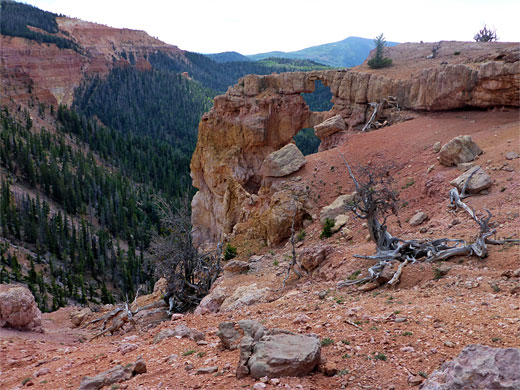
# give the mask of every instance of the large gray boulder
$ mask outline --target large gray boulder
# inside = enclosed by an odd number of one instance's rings
[[[314,127],[316,136],[321,139],[322,139],[335,133],[346,129],[347,128],[343,119],[341,115],[337,115],[330,118],[319,124]]]
[[[462,390],[466,389],[479,390],[516,390],[520,389],[520,349],[516,348],[510,348],[504,349],[478,345],[469,345],[463,349],[461,353],[454,359],[443,364],[440,370],[434,371],[423,385],[420,390]]]
[[[251,376],[256,379],[264,377],[274,378],[286,376],[305,376],[314,370],[320,362],[321,348],[319,337],[313,336],[288,333],[287,331],[273,334],[265,335],[254,345],[252,354],[247,363]]]
[[[450,182],[450,184],[456,187],[460,191],[461,191],[465,183],[472,174],[471,179],[468,184],[465,192],[475,194],[492,186],[492,178],[478,165],[468,170],[458,177]]]
[[[0,327],[8,327],[20,330],[35,331],[42,331],[41,313],[36,304],[34,297],[29,289],[24,286],[9,284],[0,284]]]
[[[262,163],[261,172],[264,176],[277,177],[283,177],[299,170],[306,162],[305,157],[295,144],[290,143],[278,150],[269,154]]]
[[[455,166],[462,163],[473,161],[477,155],[483,152],[478,145],[472,140],[470,136],[458,136],[447,143],[440,148],[439,159],[440,163],[446,166]]]

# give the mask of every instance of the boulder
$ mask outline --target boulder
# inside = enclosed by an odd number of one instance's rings
[[[460,192],[468,179],[470,175],[472,175],[471,179],[468,184],[466,191],[467,193],[476,194],[487,188],[491,187],[492,183],[491,177],[478,165],[470,169],[465,172],[455,179],[450,182],[450,184],[456,187]]]
[[[139,374],[146,373],[146,365],[140,356],[136,362],[125,366],[118,365],[93,377],[85,376],[82,380],[78,389],[79,390],[98,390],[106,386],[126,381]]]
[[[306,269],[309,273],[315,269],[325,260],[332,250],[331,246],[319,244],[314,246],[304,248],[300,253],[299,257],[302,267]]]
[[[89,317],[92,312],[89,308],[84,308],[80,310],[71,314],[70,317],[72,323],[75,327],[79,327],[84,321],[85,319]]]
[[[219,287],[215,287],[209,294],[204,297],[194,311],[194,315],[200,315],[210,313],[215,313],[219,311],[221,306],[224,301],[229,295],[225,289]]]
[[[478,145],[472,140],[470,136],[458,136],[441,147],[439,154],[439,159],[440,163],[446,166],[454,166],[458,164],[473,161],[477,155],[481,154],[483,152]]]
[[[225,299],[222,304],[220,308],[220,312],[227,312],[232,311],[238,308],[251,305],[259,302],[263,300],[272,290],[268,288],[259,288],[254,283],[250,285],[242,286],[237,287],[233,294]]]
[[[259,341],[254,344],[252,353],[247,362],[250,374],[253,378],[258,379],[263,377],[274,378],[289,376],[304,376],[309,374],[316,368],[320,361],[321,353],[321,347],[319,338],[315,336],[295,334],[288,332],[274,330],[269,334],[262,337]]]
[[[299,170],[307,162],[304,156],[295,144],[289,143],[282,148],[268,155],[263,162],[260,172],[265,176],[276,177],[283,177]]]
[[[334,220],[334,225],[331,229],[331,232],[334,233],[338,232],[348,221],[351,218],[346,214],[339,214]]]
[[[20,330],[35,331],[43,332],[41,318],[41,313],[36,304],[34,297],[28,288],[24,286],[9,284],[0,284],[0,327],[8,327]]]
[[[184,338],[188,338],[194,341],[205,340],[205,334],[195,329],[190,328],[183,324],[179,324],[173,329],[167,328],[162,330],[154,337],[153,344],[156,344],[163,340],[167,338],[173,337]]]
[[[348,129],[341,115],[336,115],[332,117],[319,124],[314,127],[316,136],[321,139],[322,139],[340,131]]]
[[[232,350],[238,348],[243,337],[246,336],[250,337],[253,341],[257,341],[264,335],[265,329],[261,323],[253,320],[242,320],[237,323],[233,322],[224,322],[219,324],[219,328],[217,335],[219,338],[224,349],[230,349]]]
[[[338,196],[330,205],[323,207],[320,213],[320,223],[323,225],[326,219],[330,219],[334,221],[338,215],[344,214],[348,209],[349,203],[353,202],[355,196],[355,192],[351,194],[346,194]]]
[[[423,212],[417,212],[410,220],[409,222],[411,226],[417,226],[421,224],[428,219],[428,216]]]
[[[163,277],[156,282],[154,286],[153,292],[150,294],[138,296],[134,303],[133,302],[131,308],[134,312],[138,307],[139,308],[150,305],[154,303],[162,301],[167,292],[168,284],[167,280]]]
[[[520,388],[520,349],[516,348],[496,348],[480,345],[467,345],[456,358],[443,364],[440,370],[434,371],[424,383],[420,390],[451,390],[476,389],[485,390],[489,389],[498,390],[515,390]]]
[[[246,262],[238,260],[233,260],[229,262],[224,266],[224,271],[231,274],[238,274],[247,272],[249,269],[249,264]]]

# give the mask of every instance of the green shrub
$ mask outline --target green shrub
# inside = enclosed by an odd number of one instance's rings
[[[333,233],[332,234],[332,229],[334,226],[334,221],[328,218],[327,218],[323,227],[323,229],[320,235],[320,239],[327,238],[331,237]]]
[[[225,260],[229,260],[236,257],[237,255],[237,249],[238,248],[234,247],[228,243],[225,248],[224,253],[224,258]]]
[[[321,340],[321,346],[326,346],[334,344],[334,340],[330,338],[325,338]]]

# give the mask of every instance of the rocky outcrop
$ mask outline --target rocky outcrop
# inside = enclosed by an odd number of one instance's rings
[[[510,348],[504,349],[478,345],[469,345],[463,349],[461,353],[454,359],[443,364],[441,369],[433,372],[422,386],[421,390],[449,390],[478,389],[511,390],[520,388],[520,349],[516,348]]]
[[[56,20],[61,31],[79,44],[82,50],[61,49],[52,44],[43,44],[18,37],[0,36],[2,72],[1,77],[7,85],[5,96],[17,99],[29,99],[31,94],[38,97],[40,101],[49,104],[70,104],[73,98],[74,90],[80,83],[84,76],[105,75],[115,66],[127,66],[131,64],[122,56],[122,52],[131,53],[135,56],[135,66],[142,70],[151,69],[150,64],[145,57],[149,54],[159,51],[176,56],[184,57],[184,52],[175,47],[150,36],[143,31],[113,28],[72,18],[61,17]],[[31,92],[27,91],[30,86]]]
[[[28,288],[24,286],[9,284],[0,284],[0,327],[7,327],[20,330],[35,331],[42,331],[41,313],[36,304],[34,297]]]
[[[476,156],[477,156],[483,152],[478,145],[472,140],[470,136],[458,136],[447,143],[440,148],[439,159],[440,163],[446,166],[454,166],[462,163],[466,163],[474,160]]]
[[[376,72],[362,66],[354,70],[333,70],[264,75],[249,75],[242,78],[224,94],[215,98],[212,110],[203,116],[199,126],[198,143],[191,162],[191,173],[194,186],[199,189],[193,200],[192,209],[193,239],[196,244],[221,241],[245,231],[249,238],[259,238],[272,246],[289,236],[291,223],[284,219],[284,227],[267,237],[275,219],[267,217],[264,211],[273,206],[270,202],[273,198],[294,199],[301,204],[296,221],[297,228],[307,210],[302,194],[277,194],[269,177],[261,168],[267,156],[292,142],[292,137],[304,128],[315,127],[322,138],[321,150],[335,146],[344,132],[341,123],[349,130],[356,129],[366,122],[371,111],[369,103],[392,97],[399,109],[397,113],[381,112],[383,116],[398,122],[400,113],[405,118],[407,110],[446,110],[467,107],[519,106],[520,72],[518,64],[518,48],[509,44],[501,44],[491,49],[504,51],[499,55],[493,53],[468,60],[464,63],[444,64],[433,61],[424,63],[422,68],[405,64]],[[317,79],[330,88],[334,105],[329,112],[311,112],[300,94],[313,92]],[[390,57],[393,51],[399,52],[399,45],[388,50]],[[406,44],[407,50],[415,50],[414,44]]]

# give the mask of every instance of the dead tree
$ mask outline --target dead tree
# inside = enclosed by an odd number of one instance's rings
[[[377,129],[385,126],[390,123],[384,118],[384,115],[382,119],[381,117],[385,108],[389,108],[392,110],[398,111],[400,110],[398,102],[396,97],[392,96],[388,96],[387,98],[383,98],[378,102],[370,102],[369,105],[373,110],[371,116],[363,127],[361,131],[364,132],[374,129]]]
[[[479,226],[479,233],[474,243],[468,243],[464,240],[458,239],[442,238],[431,240],[420,239],[416,240],[405,240],[393,236],[388,232],[386,224],[387,218],[390,214],[397,214],[397,194],[390,189],[392,180],[388,170],[376,172],[365,169],[361,171],[363,177],[359,180],[355,177],[351,168],[344,156],[340,155],[346,165],[349,175],[354,183],[357,193],[353,204],[350,208],[357,217],[367,221],[370,236],[376,245],[376,254],[369,256],[355,255],[356,258],[376,260],[376,264],[368,269],[368,276],[360,279],[343,281],[338,284],[339,287],[379,280],[383,269],[392,263],[399,262],[399,267],[387,284],[397,284],[403,269],[408,263],[441,261],[456,256],[469,256],[473,255],[483,259],[488,256],[487,244],[519,243],[519,239],[493,240],[489,238],[497,232],[488,225],[492,215],[489,210],[485,210],[487,215],[479,218],[477,214],[467,205],[463,202],[457,189],[453,188],[450,192],[450,206],[456,209],[463,208]],[[465,193],[466,183],[461,193]]]
[[[283,281],[283,287],[285,287],[286,282],[290,275],[291,270],[296,274],[299,280],[303,276],[301,271],[304,270],[299,260],[296,252],[295,239],[295,222],[296,218],[297,208],[293,198],[294,212],[291,228],[291,236],[290,240],[292,248],[292,258],[287,270],[286,276]]]
[[[149,265],[157,279],[164,276],[168,282],[168,288],[164,299],[169,303],[170,312],[183,312],[197,305],[207,294],[221,271],[221,245],[219,244],[216,250],[202,253],[193,246],[191,234],[192,228],[191,224],[190,201],[186,195],[181,201],[179,206],[175,207],[161,200],[156,201],[161,218],[162,230],[153,238],[148,258]]]
[[[432,48],[432,53],[425,58],[430,59],[436,58],[439,50],[440,50],[441,42],[437,42],[439,43],[435,43]]]

